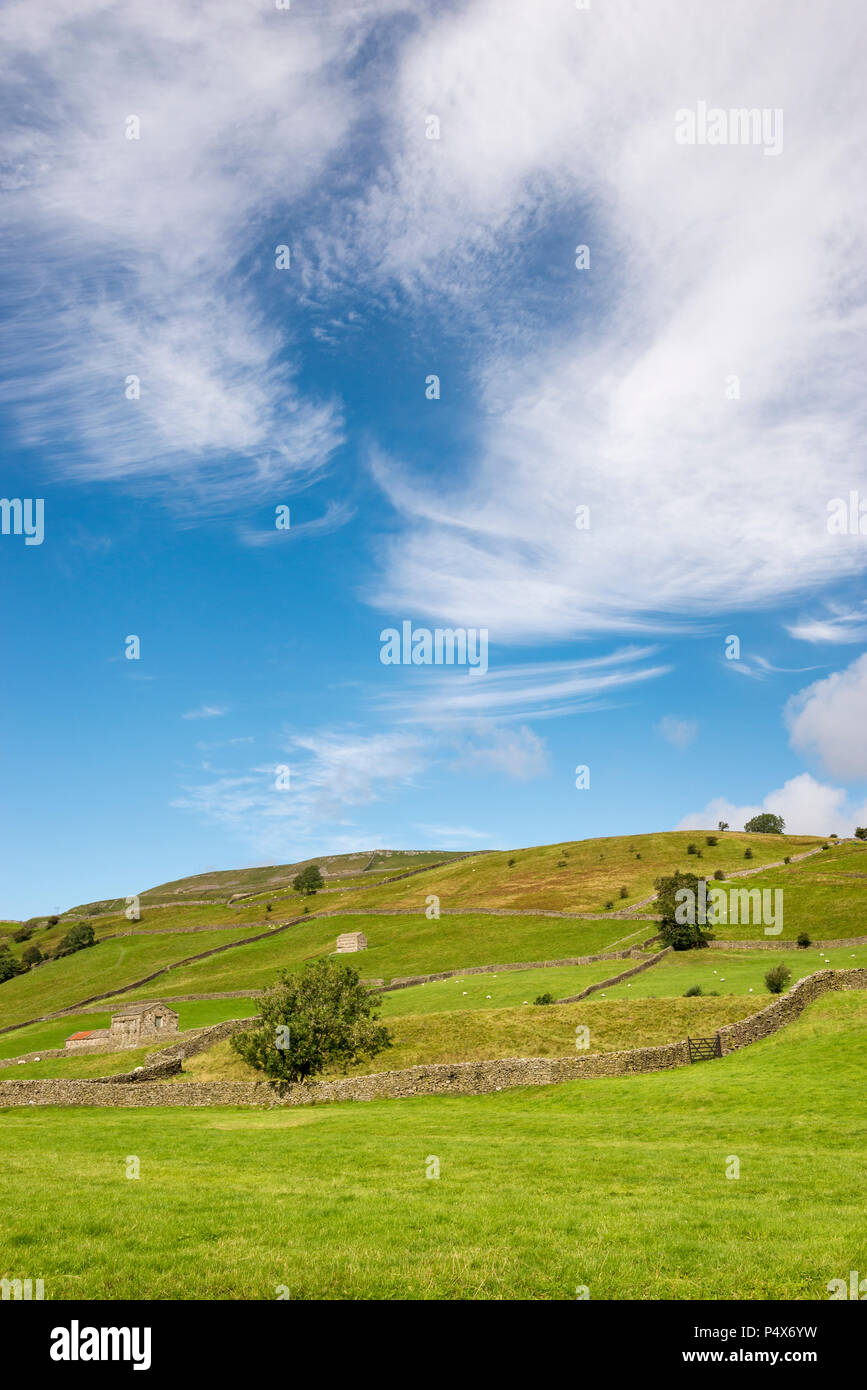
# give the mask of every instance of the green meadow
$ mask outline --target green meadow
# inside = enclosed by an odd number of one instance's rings
[[[666,1072],[461,1098],[426,1098],[294,1109],[9,1109],[0,1126],[0,1191],[5,1215],[0,1236],[0,1270],[8,1277],[43,1277],[48,1298],[273,1299],[286,1289],[292,1299],[573,1299],[582,1285],[593,1299],[827,1299],[827,1281],[867,1267],[863,1196],[867,1178],[867,1113],[862,1101],[867,1042],[867,994],[854,992],[822,998],[791,1027],[724,1059]],[[139,1158],[140,1178],[126,1178],[129,1156]],[[728,1179],[732,1155],[739,1159],[740,1177]]]

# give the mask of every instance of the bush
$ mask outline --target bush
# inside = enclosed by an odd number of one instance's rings
[[[25,924],[16,930],[12,935],[12,939],[16,942],[20,943],[29,940],[33,932],[33,928]]]
[[[788,856],[784,856],[784,858],[783,863],[787,865],[791,863],[791,856],[786,855]]]
[[[0,982],[4,982],[18,975],[26,972],[27,966],[13,956],[7,944],[3,943],[0,946]]]
[[[93,927],[89,923],[80,922],[75,924],[60,941],[53,954],[53,959],[58,959],[95,945],[95,935]]]
[[[561,860],[557,862],[557,867],[566,867],[566,860]]]
[[[805,949],[811,945],[811,939],[805,931],[798,933],[797,942],[798,947]]]
[[[713,835],[707,835],[706,838],[706,845],[710,847],[715,847],[718,843],[718,837]]]
[[[605,910],[609,910],[613,909],[614,905],[613,900],[608,900],[605,904]]]
[[[550,1005],[554,1003],[554,997],[550,992],[546,992],[536,997],[534,1001],[534,1005]]]
[[[22,955],[22,962],[29,968],[40,963],[45,958],[37,944],[33,944],[25,949]]]
[[[272,909],[272,905],[269,901],[266,906],[266,913],[271,913]]]
[[[47,921],[47,925],[52,926],[58,925],[59,921],[59,916],[53,915],[48,917]]]
[[[507,861],[508,867],[512,867],[516,861],[515,857],[510,857]]]
[[[627,885],[621,885],[619,892],[620,899],[627,899],[629,896],[629,891]]]
[[[295,891],[308,895],[312,895],[325,884],[318,865],[313,864],[308,866],[295,876],[292,885]]]
[[[754,857],[752,847],[747,847],[744,852],[744,859],[751,859]]]
[[[767,971],[765,975],[765,983],[767,988],[772,994],[777,995],[781,994],[791,977],[791,972],[782,962]]]
[[[703,991],[701,985],[694,985],[686,990],[683,997],[697,997],[702,995]]]
[[[641,860],[642,856],[640,852],[637,852],[635,856],[637,860]]]
[[[716,869],[713,876],[715,880],[720,881],[725,879],[725,872],[721,869]]]
[[[373,1057],[392,1044],[388,1029],[378,1021],[373,998],[361,983],[358,972],[347,964],[321,956],[293,974],[282,970],[275,983],[258,999],[261,1021],[253,1030],[232,1036],[232,1047],[244,1060],[274,1080],[299,1081],[319,1073],[328,1065],[340,1063],[345,1071],[350,1064]]]
[[[694,855],[697,853],[697,847],[694,842],[690,842],[687,846],[687,854]]]

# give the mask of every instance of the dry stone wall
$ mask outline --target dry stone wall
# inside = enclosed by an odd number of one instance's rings
[[[0,1107],[34,1105],[146,1107],[171,1106],[289,1106],[351,1100],[360,1101],[428,1095],[475,1095],[528,1085],[542,1086],[580,1079],[623,1076],[690,1065],[687,1040],[664,1045],[574,1058],[512,1058],[456,1064],[433,1064],[365,1076],[293,1085],[264,1082],[168,1083],[151,1080],[153,1072],[135,1074],[134,1082],[113,1077],[84,1081],[44,1079],[0,1081]],[[867,968],[844,971],[825,970],[805,978],[755,1015],[718,1029],[723,1055],[749,1045],[791,1023],[813,1001],[829,991],[867,989]],[[178,1063],[179,1057],[161,1057],[162,1062]],[[229,1021],[236,1026],[249,1021]]]

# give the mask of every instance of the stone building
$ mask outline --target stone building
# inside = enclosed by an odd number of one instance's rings
[[[80,1031],[70,1036],[65,1042],[65,1051],[72,1053],[107,1051],[134,1048],[146,1043],[155,1042],[178,1032],[178,1014],[160,1001],[151,1001],[146,1003],[132,1004],[112,1016],[110,1028]]]
[[[351,932],[342,934],[338,937],[336,949],[337,953],[345,953],[361,951],[367,948],[367,938],[362,932]]]

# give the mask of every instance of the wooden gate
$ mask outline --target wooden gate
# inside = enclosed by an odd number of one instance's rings
[[[720,1036],[718,1032],[711,1038],[687,1038],[690,1059],[690,1063],[722,1056]]]

